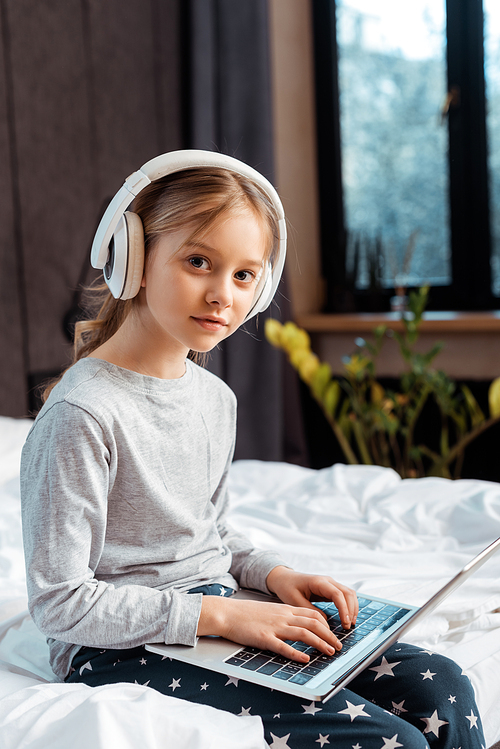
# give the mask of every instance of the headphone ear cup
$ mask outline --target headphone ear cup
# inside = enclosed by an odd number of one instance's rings
[[[125,220],[127,229],[126,233],[128,242],[127,255],[127,263],[125,271],[125,280],[123,290],[119,297],[124,300],[132,298],[136,296],[140,290],[144,269],[144,259],[145,255],[144,244],[144,234],[143,225],[140,217],[136,214],[132,212],[125,212],[123,216]]]
[[[266,267],[264,287],[261,298],[261,311],[265,310],[271,302],[274,295],[272,289],[273,281],[272,266],[268,263]]]
[[[267,309],[267,308],[271,302],[274,295],[273,290],[273,277],[271,263],[267,263],[264,273],[264,276],[260,283],[260,288],[257,292],[257,297],[250,311],[245,319],[245,323],[254,316]]]

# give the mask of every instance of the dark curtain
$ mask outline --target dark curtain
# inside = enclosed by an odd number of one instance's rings
[[[117,190],[126,175],[160,152],[182,148],[180,0],[66,0],[57,3],[46,0],[0,0],[0,311],[0,415],[22,417],[38,406],[34,386],[48,377],[57,375],[69,362],[70,344],[62,322],[75,303],[80,280],[90,281],[89,246],[103,205]]]
[[[271,107],[270,58],[267,0],[186,0],[183,5],[184,96],[184,127],[186,147],[214,150],[234,156],[251,165],[273,182],[272,111]],[[238,437],[235,457],[305,463],[305,449],[301,426],[297,384],[282,355],[265,342],[263,330],[267,316],[290,318],[290,314],[284,280],[269,311],[253,319],[212,353],[207,366],[229,384],[238,397]]]
[[[39,405],[35,386],[49,377],[56,376],[70,361],[70,344],[64,324],[78,313],[81,284],[90,282],[89,248],[100,214],[127,174],[161,152],[186,147],[217,149],[243,159],[273,179],[267,0],[66,0],[57,4],[46,0],[0,0],[0,164],[3,178],[0,183],[0,415],[24,417]],[[263,316],[214,353],[209,366],[235,389],[240,405],[238,457],[303,461],[300,429],[290,421],[300,412],[293,387],[284,409],[283,380],[291,376],[278,353],[262,339]],[[281,308],[287,303],[282,295],[277,301]]]

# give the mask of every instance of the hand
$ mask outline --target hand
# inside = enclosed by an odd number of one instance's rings
[[[306,664],[310,659],[308,655],[293,648],[285,640],[302,641],[328,655],[333,655],[336,650],[341,650],[341,645],[326,623],[325,619],[318,609],[310,605],[305,607],[268,602],[243,600],[204,595],[198,629],[198,635],[216,634],[241,644],[275,652],[283,656]]]
[[[269,573],[266,583],[270,591],[276,594],[281,601],[296,606],[310,608],[318,611],[317,607],[313,606],[312,601],[332,601],[338,609],[342,625],[345,629],[349,629],[355,623],[359,608],[355,591],[339,583],[327,576],[304,574],[283,566],[278,566]]]

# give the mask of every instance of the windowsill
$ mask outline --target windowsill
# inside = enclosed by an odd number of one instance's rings
[[[334,314],[308,314],[297,316],[296,323],[310,332],[316,333],[323,332],[350,332],[363,333],[372,332],[378,325],[387,325],[398,331],[403,331],[403,326],[400,313],[393,312],[389,313],[356,313]],[[425,313],[419,327],[420,332],[438,333],[500,333],[500,310],[483,312],[446,312],[430,311]]]

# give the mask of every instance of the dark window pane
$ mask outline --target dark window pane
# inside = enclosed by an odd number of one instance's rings
[[[488,152],[490,195],[492,258],[492,285],[494,295],[500,296],[500,6],[497,0],[484,0],[485,28],[485,68],[487,113]]]
[[[441,122],[440,112],[446,94],[445,29],[445,0],[376,0],[337,0],[342,163],[345,215],[349,239],[348,249],[351,259],[355,247],[360,255],[376,251],[377,243],[383,257],[382,284],[387,286],[421,284],[448,285],[451,281],[448,217],[448,136],[446,124]],[[368,264],[361,259],[357,285],[361,288],[368,286]],[[406,255],[409,242],[415,247],[410,261]]]

